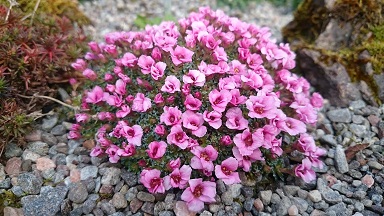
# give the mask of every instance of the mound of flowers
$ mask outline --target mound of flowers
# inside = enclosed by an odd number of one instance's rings
[[[142,32],[113,32],[105,36],[105,43],[90,42],[90,52],[71,65],[89,79],[89,89],[82,95],[81,112],[75,115],[77,123],[73,125],[69,139],[95,139],[97,143],[90,156],[107,156],[111,163],[123,163],[129,170],[140,171],[140,182],[152,193],[163,193],[170,189],[183,189],[181,199],[185,201],[191,211],[201,211],[206,203],[215,202],[217,178],[227,184],[241,183],[239,173],[244,172],[252,175],[274,173],[284,169],[308,182],[317,177],[311,167],[323,167],[319,157],[326,151],[317,147],[313,139],[307,132],[307,125],[316,125],[318,111],[322,106],[323,100],[319,93],[310,93],[310,85],[305,79],[290,72],[295,66],[295,55],[286,44],[277,44],[272,40],[268,29],[245,23],[236,18],[227,16],[221,11],[203,7],[196,13],[191,13],[188,18],[179,20],[178,24],[166,22],[153,26],[148,26]],[[289,165],[283,162],[293,154],[297,161]]]

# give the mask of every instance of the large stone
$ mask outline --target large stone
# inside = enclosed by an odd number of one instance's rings
[[[283,35],[286,42],[290,43],[292,48],[297,54],[298,66],[297,68],[322,95],[329,100],[332,105],[343,107],[348,106],[349,102],[359,99],[363,99],[371,105],[377,105],[379,100],[384,103],[384,62],[382,58],[384,52],[380,47],[383,34],[381,30],[384,19],[383,15],[384,1],[379,0],[369,1],[369,4],[351,4],[350,1],[344,0],[339,1],[333,0],[303,0],[294,15],[294,19],[283,29]]]
[[[345,173],[349,171],[349,168],[345,153],[341,145],[337,145],[335,153],[335,157],[336,167],[340,173]]]
[[[120,178],[121,170],[117,168],[113,167],[109,168],[108,167],[102,177],[101,182],[101,184],[112,185],[116,185],[120,180]]]
[[[28,145],[28,149],[33,152],[42,156],[47,155],[49,150],[49,145],[46,143],[40,141],[36,141],[36,142],[29,143]]]
[[[68,195],[69,200],[70,200],[75,203],[82,203],[86,200],[88,196],[88,192],[86,187],[83,183],[79,182],[76,182],[70,189]]]
[[[26,194],[38,194],[40,191],[41,187],[43,183],[41,179],[36,177],[36,176],[31,173],[23,173],[18,176],[17,181],[18,184],[21,188]]]
[[[21,166],[22,162],[21,158],[17,157],[12,157],[14,158],[9,159],[6,164],[5,169],[4,169],[7,174],[11,176],[19,174],[21,170]]]
[[[54,188],[50,186],[46,186],[41,189],[41,195],[32,195],[23,197],[21,200],[24,212],[24,216],[35,216],[39,215],[50,216],[55,216],[60,210],[61,205],[68,191],[67,187],[57,186]]]

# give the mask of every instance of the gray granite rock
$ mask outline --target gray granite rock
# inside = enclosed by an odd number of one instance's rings
[[[66,130],[67,130],[61,123],[60,125],[56,125],[56,126],[52,128],[51,133],[52,134],[56,136],[60,136],[66,134]]]
[[[85,167],[81,169],[80,174],[80,176],[81,180],[85,180],[89,178],[96,178],[98,173],[98,167],[96,166],[85,166]]]
[[[41,187],[43,183],[41,179],[36,177],[36,176],[31,173],[23,173],[18,176],[17,181],[18,184],[21,188],[26,194],[38,194],[40,191]]]
[[[44,156],[48,154],[49,148],[48,144],[44,142],[38,141],[34,142],[28,144],[28,149],[33,152],[41,156]]]
[[[335,156],[336,167],[340,173],[345,173],[349,171],[349,167],[348,164],[344,150],[341,145],[337,145],[336,147]]]
[[[349,123],[351,122],[352,118],[352,116],[349,110],[345,108],[343,109],[339,109],[331,110],[327,112],[327,116],[332,122]]]
[[[95,202],[101,197],[97,194],[90,194],[87,199],[82,205],[82,209],[84,214],[88,214],[92,212],[92,211],[95,207],[97,203]]]
[[[17,145],[16,144],[11,142],[11,143],[6,144],[5,147],[5,152],[4,154],[6,158],[20,157],[21,156],[23,152],[21,148]]]
[[[101,184],[111,185],[115,185],[120,181],[120,177],[121,171],[120,169],[113,167],[109,167],[111,168],[106,168],[105,172],[102,177],[101,180]]]
[[[75,203],[79,203],[78,204],[82,203],[86,200],[88,196],[88,192],[86,186],[81,182],[76,182],[78,183],[73,184],[70,189],[68,195],[69,200],[70,200]]]
[[[41,187],[41,191],[40,195],[32,195],[26,196],[21,199],[21,203],[23,207],[24,215],[27,216],[35,216],[39,215],[50,216],[55,216],[60,210],[61,205],[68,191],[68,187],[58,186],[54,188],[50,186]]]
[[[58,122],[58,116],[54,115],[43,119],[42,129],[46,131],[50,131]]]

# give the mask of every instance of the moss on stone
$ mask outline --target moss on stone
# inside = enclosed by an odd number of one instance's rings
[[[304,0],[294,15],[294,21],[287,25],[283,30],[284,40],[292,44],[292,49],[296,51],[303,49],[309,49],[318,51],[322,55],[321,60],[328,65],[336,62],[342,64],[347,70],[352,81],[355,82],[362,80],[366,82],[371,89],[378,104],[384,103],[378,99],[378,87],[374,79],[374,75],[384,73],[384,1],[380,0],[336,0],[330,12],[323,0]],[[331,19],[335,19],[341,23],[351,23],[353,29],[348,42],[337,51],[333,51],[316,47],[314,43]],[[371,62],[373,70],[373,74],[367,74],[364,70],[364,65]],[[358,56],[364,51],[368,51],[370,56],[368,59],[362,59]]]

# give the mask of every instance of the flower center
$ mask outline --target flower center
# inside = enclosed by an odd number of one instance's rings
[[[234,71],[235,73],[239,73],[241,71],[237,68],[235,68]]]
[[[170,116],[169,120],[171,121],[169,122],[174,122],[175,121],[175,117],[174,116]]]
[[[192,192],[195,197],[200,197],[201,196],[203,191],[203,187],[200,185],[198,185],[194,188],[196,189]]]
[[[228,167],[222,166],[221,168],[222,172],[226,175],[229,175],[233,172],[227,168]]]
[[[151,188],[154,188],[160,185],[161,183],[161,179],[159,178],[153,178],[150,183]]]
[[[177,141],[181,141],[184,136],[182,132],[180,132],[176,134],[175,138]]]
[[[244,140],[244,141],[246,145],[247,146],[251,146],[253,144],[253,140],[251,135],[248,135]]]
[[[200,155],[200,159],[201,158],[207,161],[210,161],[209,157],[206,152],[202,152]]]
[[[133,129],[131,129],[127,131],[127,135],[130,135],[128,136],[133,137],[135,133]]]
[[[260,114],[264,113],[264,108],[262,107],[257,107],[253,110],[258,114]]]
[[[179,183],[181,179],[181,176],[179,175],[172,175],[171,177],[175,183]]]

